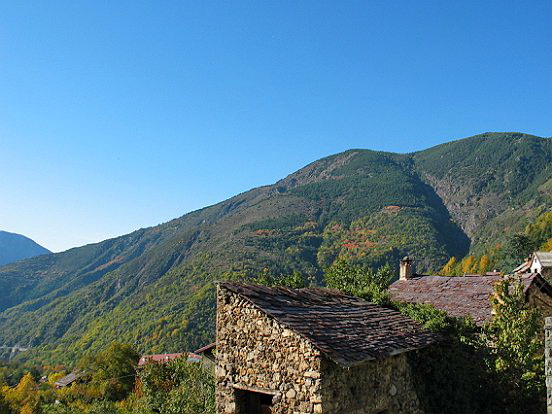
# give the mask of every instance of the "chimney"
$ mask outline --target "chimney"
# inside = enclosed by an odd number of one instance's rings
[[[412,278],[412,260],[407,256],[406,256],[400,261],[400,265],[399,280],[408,280]]]

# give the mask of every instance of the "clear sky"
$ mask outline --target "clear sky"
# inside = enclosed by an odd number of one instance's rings
[[[0,229],[25,234],[51,250],[59,251],[154,225],[260,185],[269,184],[323,156],[353,148],[409,152],[485,131],[517,131],[552,137],[552,1],[308,1],[304,0],[198,1],[3,1],[0,7]]]

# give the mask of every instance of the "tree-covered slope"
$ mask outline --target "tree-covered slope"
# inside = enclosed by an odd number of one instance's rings
[[[454,220],[461,226],[472,241],[473,247],[480,250],[502,238],[504,233],[520,230],[543,210],[552,205],[552,140],[519,133],[488,133],[440,145],[413,155],[420,175],[432,186],[443,201]]]
[[[216,205],[199,210],[167,223],[104,242],[0,268],[0,288],[11,293],[0,300],[0,343],[56,348],[69,357],[90,348],[96,348],[116,339],[137,344],[143,352],[165,352],[189,349],[213,338],[213,280],[233,277],[247,278],[266,272],[277,274],[298,271],[311,281],[319,281],[321,270],[339,257],[376,266],[386,262],[394,264],[407,253],[418,259],[419,270],[439,269],[451,256],[461,257],[469,252],[471,240],[483,245],[486,240],[482,230],[495,223],[498,227],[515,208],[530,216],[550,206],[550,181],[551,140],[522,135],[487,134],[458,141],[413,154],[404,155],[361,150],[352,150],[316,161],[272,185],[253,189]],[[493,234],[501,235],[499,228],[491,228]]]
[[[4,231],[0,231],[0,265],[11,263],[16,261],[50,253],[49,250],[41,246],[32,240],[22,235]]]

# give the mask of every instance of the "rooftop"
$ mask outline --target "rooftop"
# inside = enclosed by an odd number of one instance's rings
[[[342,294],[337,291],[322,288],[292,289],[277,287],[271,288],[262,286],[223,282],[219,286],[241,296],[263,312],[307,340],[336,363],[346,367],[357,365],[365,361],[382,358],[425,347],[435,342],[437,336],[425,330],[416,322],[396,311],[372,304],[358,298]]]
[[[535,252],[534,255],[538,257],[539,261],[543,266],[548,267],[552,267],[552,252]]]
[[[491,309],[490,297],[493,293],[493,285],[502,278],[498,275],[474,275],[472,276],[418,276],[408,280],[398,280],[390,286],[389,291],[392,299],[396,301],[430,304],[445,311],[455,317],[471,316],[477,325],[482,326],[491,316]],[[552,288],[538,273],[528,273],[520,275],[526,291],[533,284],[537,285],[540,289],[552,296]]]
[[[181,353],[176,353],[172,354],[164,354],[148,355],[144,355],[139,359],[138,366],[140,367],[145,365],[149,363],[160,363],[162,364],[178,358],[184,355],[188,356],[187,354]]]
[[[86,374],[82,371],[80,372],[74,372],[69,374],[55,382],[55,384],[54,385],[61,388],[61,387],[65,387],[71,384]]]

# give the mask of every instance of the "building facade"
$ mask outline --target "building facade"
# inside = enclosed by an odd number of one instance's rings
[[[217,325],[216,380],[217,414],[264,414],[268,413],[289,414],[339,413],[358,414],[418,414],[423,412],[416,394],[406,353],[430,345],[436,339],[412,321],[398,313],[338,293],[320,289],[290,289],[223,283],[218,286],[217,301]]]

